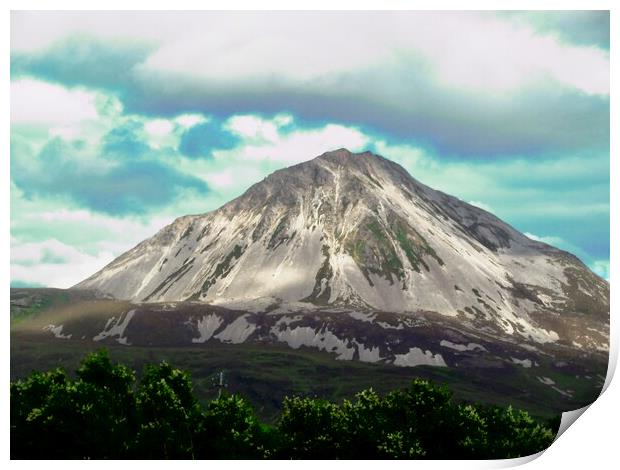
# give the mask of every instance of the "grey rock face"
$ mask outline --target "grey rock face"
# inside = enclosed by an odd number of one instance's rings
[[[490,213],[428,187],[413,179],[402,167],[382,157],[369,153],[354,154],[342,149],[273,173],[221,208],[205,214],[181,217],[76,286],[137,302],[197,301],[250,311],[257,305],[273,304],[279,306],[301,302],[306,305],[342,307],[414,315],[420,312],[431,312],[481,331],[541,343],[559,342],[577,348],[606,351],[608,347],[609,284],[592,273],[573,255],[530,239]]]

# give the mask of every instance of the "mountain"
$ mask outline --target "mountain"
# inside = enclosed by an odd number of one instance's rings
[[[275,172],[248,189],[244,194],[210,213],[180,217],[75,287],[95,290],[119,299],[141,302],[197,301],[236,309],[257,311],[289,305],[353,308],[360,312],[384,312],[410,314],[429,312],[460,321],[474,329],[526,339],[541,344],[561,341],[579,348],[605,350],[608,346],[609,284],[594,274],[573,255],[529,238],[488,212],[426,186],[412,178],[399,164],[369,152],[357,154],[341,149]]]
[[[14,380],[46,367],[75,368],[85,352],[105,346],[112,356],[136,367],[165,360],[193,373],[201,399],[214,398],[213,379],[224,372],[229,391],[248,395],[259,412],[273,417],[287,395],[317,396],[340,400],[371,386],[379,392],[406,385],[412,377],[423,377],[449,386],[460,400],[522,407],[541,417],[588,406],[601,393],[609,359],[609,284],[592,273],[573,255],[530,239],[491,214],[419,183],[398,165],[377,155],[339,150],[274,173],[216,211],[179,218],[72,289],[11,289],[11,376]]]
[[[307,393],[330,397],[346,384],[354,394],[355,384],[376,387],[379,380],[402,382],[415,374],[452,385],[462,398],[517,405],[545,414],[580,408],[591,403],[601,391],[609,361],[609,284],[588,270],[575,256],[529,238],[486,211],[423,185],[392,161],[370,153],[353,154],[342,149],[273,173],[216,211],[181,217],[70,290],[11,289],[11,369],[18,375],[39,367],[42,359],[53,365],[78,360],[77,355],[100,344],[136,362],[181,356],[194,375],[206,383],[223,369],[233,378],[231,388],[254,394],[258,408],[278,407],[283,393]]]

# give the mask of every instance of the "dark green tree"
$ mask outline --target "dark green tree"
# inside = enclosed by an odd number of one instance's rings
[[[70,380],[64,371],[58,369],[45,373],[33,373],[28,379],[11,384],[11,455],[16,458],[121,458],[128,454],[129,438],[133,433],[134,403],[132,388],[134,380],[134,374],[125,366],[112,364],[105,350],[101,350],[86,357],[77,372],[77,380]]]
[[[82,455],[91,458],[123,458],[129,455],[131,448],[131,439],[136,429],[135,398],[134,394],[135,376],[134,372],[125,366],[120,364],[113,365],[106,350],[102,349],[87,356],[76,372],[77,380],[72,384],[75,388],[75,404],[81,415],[80,422],[84,422],[84,427],[81,431],[82,441]]]
[[[193,393],[192,383],[188,373],[172,367],[166,361],[158,365],[150,365],[145,368],[136,397],[136,410],[139,424],[137,429],[134,451],[137,457],[144,458],[167,459],[181,459],[194,458],[194,430],[198,427],[200,419],[200,407]]]
[[[346,440],[342,447],[347,450],[343,454],[343,458],[383,459],[390,458],[420,458],[425,454],[420,445],[419,439],[406,426],[407,422],[398,410],[393,396],[388,399],[382,398],[371,389],[358,393],[354,402],[345,400],[343,404],[346,432],[344,436]]]
[[[271,447],[267,441],[271,432],[270,428],[261,425],[255,415],[252,407],[248,402],[238,395],[224,395],[210,402],[202,413],[195,443],[197,451],[197,457],[207,459],[254,459],[267,457],[271,455]]]
[[[295,397],[291,398],[286,397],[284,401],[282,413],[278,425],[278,429],[282,436],[282,447],[280,451],[284,457],[307,459],[327,459],[340,458],[343,454],[343,436],[346,430],[345,425],[345,416],[341,407],[336,404],[320,399],[316,399]]]
[[[73,380],[60,368],[44,373],[36,372],[11,384],[11,458],[79,459],[88,458],[229,459],[233,458],[370,459],[403,458],[509,458],[529,455],[543,450],[552,443],[557,429],[557,418],[551,428],[536,421],[527,412],[508,408],[456,402],[447,388],[417,379],[407,388],[380,396],[372,390],[361,391],[353,400],[338,404],[319,399],[294,397],[285,399],[281,415],[275,427],[261,423],[248,402],[238,395],[226,395],[201,406],[195,398],[190,375],[165,363],[147,366],[137,387],[134,373],[125,366],[112,363],[106,351],[102,350],[85,357]]]
[[[484,421],[488,439],[486,446],[480,446],[481,452],[481,458],[512,458],[530,455],[542,451],[551,445],[555,437],[555,432],[537,422],[526,411],[516,410],[510,406],[505,408],[496,406],[490,407],[478,406],[480,415]]]
[[[10,391],[11,397],[10,406],[11,440],[11,458],[18,458],[63,458],[66,454],[66,449],[60,444],[64,436],[71,441],[76,438],[59,427],[58,419],[54,415],[55,408],[57,408],[59,395],[66,395],[67,377],[65,372],[59,368],[48,372],[34,372],[28,378],[11,383]]]

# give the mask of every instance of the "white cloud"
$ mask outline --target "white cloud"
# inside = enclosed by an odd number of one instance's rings
[[[214,81],[236,83],[251,81],[265,84],[292,83],[321,90],[324,78],[364,71],[369,68],[390,68],[405,59],[420,72],[420,63],[446,85],[487,92],[510,91],[548,78],[591,94],[609,94],[609,58],[607,53],[599,49],[566,44],[550,36],[540,36],[532,27],[486,13],[472,12],[427,12],[376,12],[295,14],[290,12],[268,13],[212,13],[195,20],[183,21],[184,33],[175,38],[163,37],[161,47],[144,63],[143,70],[146,74],[156,71],[175,72]]]
[[[125,246],[130,247],[148,236],[152,236],[156,231],[172,221],[172,217],[166,216],[152,217],[147,221],[143,221],[139,219],[121,218],[95,213],[82,209],[59,209],[51,211],[51,210],[30,214],[45,223],[55,222],[69,224],[79,224],[83,226],[93,226],[119,237],[127,240]]]
[[[182,17],[191,15],[179,15],[174,12],[129,12],[99,11],[95,12],[83,11],[12,11],[11,16],[11,46],[13,50],[24,51],[33,51],[43,48],[56,41],[60,40],[70,34],[91,34],[105,39],[114,40],[121,38],[138,38],[149,41],[159,41],[167,37],[171,38],[180,33],[180,21]],[[168,22],[164,20],[168,16],[174,20]]]
[[[52,209],[36,210],[36,202],[25,201],[19,205],[20,212],[30,208],[12,221],[11,252],[11,279],[44,285],[52,287],[67,288],[91,275],[121,254],[155,233],[173,220],[175,216],[165,215],[152,217],[148,219],[121,218],[95,213],[81,209]],[[55,234],[41,241],[33,241],[29,229],[35,220],[39,228],[45,233]],[[76,231],[87,235],[75,237]],[[20,197],[16,193],[13,198]]]
[[[256,141],[276,142],[279,138],[278,129],[282,120],[266,120],[256,116],[250,115],[232,116],[227,122],[226,126],[229,130],[245,139]]]
[[[268,86],[280,83],[292,83],[322,90],[324,77],[361,72],[369,68],[390,68],[397,62],[409,59],[414,61],[406,73],[421,73],[420,59],[425,69],[449,86],[462,87],[487,93],[513,90],[547,78],[587,93],[609,94],[609,54],[600,49],[564,43],[550,35],[543,35],[527,22],[516,22],[505,16],[487,12],[428,11],[270,12],[109,12],[17,12],[12,14],[11,45],[13,50],[24,51],[39,50],[72,33],[87,33],[106,40],[115,39],[138,40],[160,45],[142,67],[147,77],[154,71],[174,72],[211,80],[217,83],[261,82]]]
[[[94,256],[80,251],[73,247],[60,242],[54,239],[33,243],[19,243],[12,239],[11,256],[11,279],[40,284],[50,287],[67,288],[86,278],[113,260],[115,256],[109,252],[102,252]]]
[[[604,279],[608,281],[610,280],[610,260],[596,260],[589,264],[589,268],[595,273]]]
[[[589,99],[586,94],[609,95],[609,56],[605,50],[566,43],[539,32],[526,22],[520,23],[492,12],[419,11],[243,12],[206,11],[200,12],[17,12],[12,15],[12,53],[31,51],[40,59],[49,52],[58,67],[65,64],[67,51],[59,40],[80,32],[105,49],[107,43],[122,48],[134,44],[149,44],[150,57],[129,66],[118,82],[128,93],[120,94],[133,109],[166,110],[175,114],[207,109],[219,116],[242,112],[288,112],[305,119],[360,124],[403,138],[417,138],[445,154],[491,155],[498,156],[535,151],[570,151],[579,147],[604,147],[609,135],[607,100]],[[190,125],[193,119],[179,118],[176,123]],[[83,77],[85,84],[93,81],[88,74]]]
[[[277,169],[314,158],[327,151],[345,147],[352,151],[364,151],[371,139],[355,127],[350,127],[334,124],[329,124],[319,127],[305,129],[286,126],[294,122],[290,115],[281,114],[268,119],[255,115],[234,115],[223,125],[230,131],[238,135],[241,140],[239,144],[230,150],[214,150],[212,159],[201,159],[179,158],[177,165],[179,170],[190,173],[206,181],[220,195],[235,197],[243,190]]]
[[[293,116],[286,114],[279,114],[273,117],[272,121],[279,127],[283,127],[288,125],[292,123],[294,119]]]
[[[183,114],[175,117],[175,122],[182,127],[187,128],[191,127],[197,124],[208,121],[205,116],[198,114]]]
[[[524,235],[533,240],[545,243],[550,245],[557,246],[565,245],[567,242],[561,238],[556,236],[539,236],[525,231]]]
[[[300,129],[282,134],[277,134],[268,142],[255,144],[251,143],[234,150],[221,154],[228,155],[232,154],[237,158],[243,160],[269,160],[292,164],[308,160],[322,154],[327,151],[345,147],[352,151],[362,151],[369,142],[369,138],[356,128],[333,124],[328,124],[320,128],[305,130]]]
[[[174,134],[175,126],[175,122],[165,119],[154,119],[152,120],[148,120],[144,122],[143,127],[147,137],[150,146],[155,149],[159,149],[164,145],[177,146],[177,138]]]
[[[83,133],[83,129],[78,125],[66,125],[62,126],[57,126],[49,129],[49,133],[50,137],[59,137],[63,139],[68,141],[78,139]]]
[[[144,122],[144,129],[148,135],[154,138],[161,138],[166,136],[170,134],[174,128],[173,123],[168,120],[164,119],[156,119]]]
[[[427,12],[426,21],[417,21],[415,31],[410,36],[411,49],[421,52],[434,66],[440,79],[447,84],[483,91],[508,91],[550,78],[562,84],[593,94],[609,94],[609,55],[600,49],[563,44],[551,36],[541,36],[527,24],[519,24],[488,14],[465,12],[446,14],[442,12]]]
[[[472,201],[468,201],[468,203],[479,208],[491,213],[495,212],[494,211],[492,207],[485,203],[480,201],[474,200]]]
[[[227,169],[217,172],[211,172],[203,176],[209,184],[211,186],[217,189],[226,188],[232,186],[235,182],[236,178],[231,169]]]
[[[11,124],[51,124],[71,129],[70,125],[87,120],[93,120],[98,118],[95,93],[79,90],[69,90],[64,87],[32,79],[22,79],[11,82]]]

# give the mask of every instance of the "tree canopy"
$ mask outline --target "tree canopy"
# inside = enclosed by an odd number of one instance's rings
[[[250,404],[242,396],[226,394],[203,405],[195,397],[190,375],[164,362],[146,367],[138,382],[135,372],[121,364],[112,364],[106,350],[102,349],[85,357],[72,379],[63,369],[32,373],[29,377],[11,383],[11,458],[16,459],[26,458],[65,459],[119,459],[130,458],[153,459],[255,459],[264,458],[322,459],[511,458],[533,454],[545,449],[553,442],[554,434],[550,427],[536,421],[527,412],[506,407],[458,403],[448,388],[415,378],[407,389],[393,391],[382,397],[370,388],[359,393],[353,399],[335,403],[316,398],[290,397],[284,400],[279,420],[271,425],[261,422]]]

